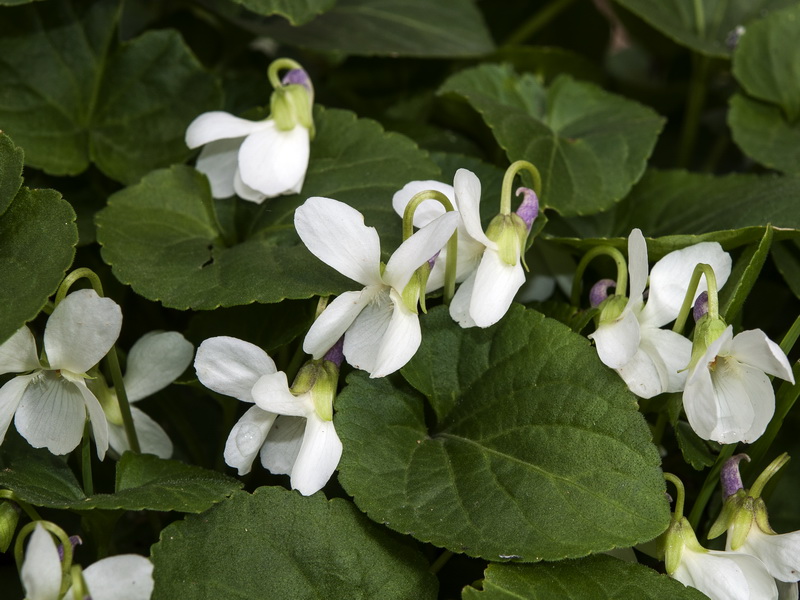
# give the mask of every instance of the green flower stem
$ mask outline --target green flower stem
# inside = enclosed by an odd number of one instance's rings
[[[681,334],[685,325],[687,319],[692,309],[695,293],[701,276],[705,274],[708,290],[708,314],[711,319],[715,319],[719,318],[719,306],[715,273],[710,265],[702,263],[696,266],[692,274],[682,306],[673,327],[674,332]]]
[[[780,343],[781,350],[788,356],[800,336],[800,316],[798,316]]]
[[[683,515],[685,499],[685,489],[681,480],[676,476],[670,473],[665,472],[663,475],[665,480],[671,482],[676,488],[675,507],[673,512],[674,514],[674,520],[680,520]]]
[[[51,522],[43,520],[36,520],[27,524],[22,528],[17,536],[14,552],[15,559],[18,571],[21,571],[24,558],[23,544],[26,537],[32,533],[37,524],[41,524],[45,529],[56,536],[59,540],[63,548],[62,573],[65,577],[69,572],[72,566],[73,552],[72,543],[64,530]],[[62,589],[62,593],[67,590]]]
[[[434,190],[427,190],[415,194],[411,199],[405,209],[403,217],[403,241],[409,239],[413,233],[413,217],[418,205],[427,200],[434,200],[442,204],[446,212],[451,212],[455,210],[449,199],[441,192]],[[455,291],[457,260],[457,229],[452,235],[447,244],[447,253],[444,284],[444,303],[448,306],[454,295]]]
[[[137,453],[141,452],[131,413],[130,406],[125,389],[118,358],[116,352],[115,346],[112,346],[106,357],[110,373],[119,404],[124,427],[130,448]],[[88,279],[92,287],[99,296],[105,297],[100,279],[90,268],[79,268],[67,275],[60,285],[54,302],[55,306],[66,296],[71,286],[82,277]]]
[[[596,257],[602,255],[606,255],[612,258],[615,262],[617,267],[617,271],[615,295],[626,295],[627,287],[627,264],[625,259],[621,252],[615,248],[603,245],[594,247],[583,256],[576,268],[571,293],[571,304],[577,307],[579,304],[579,300],[581,288],[580,285],[585,270],[589,263]]]
[[[70,572],[70,583],[73,591],[71,596],[74,598],[88,598],[88,589],[82,574],[82,568],[78,565],[72,565]]]
[[[91,451],[90,434],[90,427],[88,419],[85,424],[84,434],[81,443],[81,466],[83,486],[84,492],[86,496],[92,496],[94,492],[93,484]]]
[[[693,0],[693,5],[696,23],[697,25],[697,34],[702,37],[705,32],[705,18],[703,0]]]
[[[297,62],[288,58],[278,58],[269,65],[267,74],[270,83],[275,90],[283,86],[279,74],[281,70],[302,69],[303,67]]]
[[[533,190],[539,199],[541,199],[542,183],[540,174],[537,168],[527,161],[519,160],[511,164],[505,172],[502,185],[500,211],[501,215],[511,215],[511,204],[513,181],[517,174],[523,171],[527,171],[531,176],[533,180]]]
[[[41,520],[41,516],[38,513],[32,506],[18,498],[14,492],[3,488],[0,492],[0,499],[5,499],[15,503],[25,512],[32,521],[37,521]]]
[[[790,459],[788,453],[784,452],[770,463],[766,469],[761,473],[751,487],[748,493],[751,497],[756,498],[760,497],[761,493],[768,482]]]
[[[724,445],[713,466],[707,475],[700,492],[693,506],[688,519],[693,529],[697,530],[699,521],[713,492],[717,488],[719,481],[719,474],[722,467],[725,463],[733,454],[737,444]]]
[[[453,555],[452,551],[444,550],[430,567],[429,572],[435,575],[440,571],[442,567],[446,564]]]
[[[708,58],[694,53],[692,59],[692,75],[690,81],[685,113],[678,152],[677,161],[677,167],[686,167],[690,160],[695,145],[701,114],[705,103],[707,92],[706,81],[709,73],[710,62]],[[700,0],[695,0],[695,5],[700,4]]]
[[[554,0],[537,12],[512,33],[506,40],[504,45],[514,45],[523,43],[544,27],[565,10],[573,4],[576,0]]]

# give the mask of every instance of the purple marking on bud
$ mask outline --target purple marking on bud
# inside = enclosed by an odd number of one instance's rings
[[[441,251],[437,251],[436,254],[427,261],[429,266],[431,270],[434,268],[435,262],[439,256],[440,252]]]
[[[703,316],[708,313],[708,293],[704,290],[697,298],[693,307],[692,312],[694,321],[696,322]]]
[[[533,222],[539,214],[539,202],[536,193],[531,189],[523,187],[519,187],[515,192],[517,196],[524,195],[524,198],[520,206],[516,211],[516,215],[520,217],[525,223],[529,231],[530,230]]]
[[[333,363],[338,367],[340,367],[344,359],[343,350],[344,336],[342,336],[327,352],[324,356],[323,359]]]
[[[284,76],[281,81],[283,85],[287,85],[296,84],[304,86],[310,94],[313,94],[313,87],[310,79],[307,73],[304,69],[290,69]]]
[[[612,288],[616,289],[616,281],[609,279],[602,279],[593,285],[589,293],[590,305],[593,307],[597,307],[605,300],[609,297],[608,289]]]
[[[739,463],[743,458],[750,462],[750,458],[747,454],[741,453],[733,456],[725,462],[720,472],[720,478],[723,494],[723,499],[726,499],[735,493],[739,490],[744,488],[739,470]]]
[[[76,535],[68,537],[74,553],[76,546],[77,546],[82,544],[82,540],[79,536]],[[57,548],[59,558],[63,563],[64,557],[64,549],[62,544],[59,544]]]

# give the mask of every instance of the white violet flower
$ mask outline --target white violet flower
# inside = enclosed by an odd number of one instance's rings
[[[121,309],[112,299],[99,297],[91,288],[69,293],[56,307],[47,322],[44,333],[44,361],[38,359],[33,333],[25,325],[0,346],[0,374],[12,372],[23,373],[7,382],[0,390],[0,443],[4,437],[12,418],[19,433],[35,448],[45,447],[54,454],[65,454],[73,450],[82,440],[87,413],[90,419],[98,457],[103,460],[108,446],[108,428],[106,418],[98,400],[86,385],[87,372],[107,354],[119,335],[122,321]]]
[[[595,342],[599,358],[607,366],[616,370],[632,392],[643,398],[649,398],[664,392],[677,392],[683,389],[686,379],[685,369],[690,360],[692,344],[686,337],[661,327],[677,318],[687,291],[692,274],[697,264],[706,263],[713,268],[720,288],[730,275],[731,257],[715,242],[705,242],[669,253],[656,263],[649,275],[649,294],[645,303],[644,294],[648,279],[648,257],[645,239],[639,229],[633,229],[628,240],[629,296],[620,312],[620,306],[625,297],[611,296],[601,306],[600,322],[595,332],[587,336]],[[695,298],[708,287],[703,278],[695,294]],[[603,298],[592,298],[592,305],[598,305]]]
[[[328,198],[312,197],[295,210],[295,226],[300,238],[312,254],[344,275],[365,286],[361,291],[347,291],[333,300],[313,324],[304,341],[303,349],[316,359],[320,358],[344,335],[344,356],[351,365],[369,372],[371,377],[383,377],[403,367],[416,352],[421,342],[421,332],[416,305],[420,290],[405,290],[416,270],[439,252],[457,227],[458,215],[451,212],[439,217],[412,235],[399,246],[384,267],[381,263],[380,241],[376,229],[365,226],[362,214],[344,203]]]
[[[281,195],[299,193],[304,182],[310,155],[310,143],[314,129],[311,109],[313,104],[313,87],[305,71],[300,68],[291,68],[273,92],[270,117],[261,121],[242,119],[222,111],[207,112],[197,117],[188,127],[185,140],[189,148],[203,147],[195,168],[208,176],[213,198],[226,198],[236,194],[243,199],[259,203],[266,199]]]

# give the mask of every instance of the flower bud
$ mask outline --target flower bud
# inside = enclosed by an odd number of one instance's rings
[[[309,130],[310,138],[314,138],[314,126],[312,109],[313,105],[313,92],[309,94],[309,89],[304,83],[290,83],[274,90],[271,99],[271,117],[280,131],[287,131],[293,129],[299,124]]]
[[[339,368],[332,360],[318,359],[307,362],[300,370],[291,388],[291,393],[297,396],[310,392],[316,414],[324,421],[331,421],[333,417],[333,401],[336,395],[338,380]]]
[[[499,256],[508,265],[515,266],[519,260],[529,232],[529,227],[523,219],[516,214],[503,215],[499,213],[491,222],[486,231],[486,236],[491,240],[497,243]]]
[[[599,307],[604,301],[610,297],[608,291],[610,288],[616,288],[616,280],[606,278],[600,280],[593,285],[589,293],[590,305],[594,308]]]
[[[16,504],[10,500],[2,500],[0,503],[0,552],[4,553],[7,551],[13,539],[19,519],[20,509]]]

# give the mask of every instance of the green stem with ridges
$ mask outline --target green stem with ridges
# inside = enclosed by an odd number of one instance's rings
[[[511,204],[513,181],[517,174],[523,171],[527,171],[531,176],[533,180],[533,190],[537,197],[541,199],[542,185],[541,176],[537,168],[528,161],[518,160],[511,164],[505,172],[501,190],[500,215],[511,215]]]
[[[627,291],[627,278],[628,276],[626,260],[620,251],[613,247],[612,246],[597,246],[589,250],[581,259],[576,268],[571,293],[571,305],[578,307],[581,288],[580,284],[584,272],[589,263],[595,258],[602,255],[608,256],[616,262],[617,272],[615,295],[625,296]]]
[[[703,263],[699,263],[695,268],[692,274],[683,303],[680,310],[673,327],[674,332],[681,334],[693,305],[695,293],[701,276],[705,274],[708,290],[708,314],[710,319],[719,319],[719,306],[715,273],[710,265]]]
[[[93,484],[90,436],[90,430],[89,421],[86,421],[85,425],[83,438],[81,444],[81,469],[84,492],[86,496],[92,496],[94,492]]]
[[[670,473],[665,472],[663,475],[665,480],[671,482],[676,488],[675,507],[673,512],[674,514],[674,520],[680,520],[683,515],[685,499],[685,489],[681,480],[676,476]]]
[[[790,460],[788,453],[784,452],[770,463],[766,469],[761,473],[748,491],[748,495],[754,498],[759,498],[768,481]]]
[[[297,62],[288,58],[278,58],[269,65],[267,73],[269,81],[273,88],[273,89],[277,89],[283,86],[279,74],[281,70],[303,69],[303,67]]]

